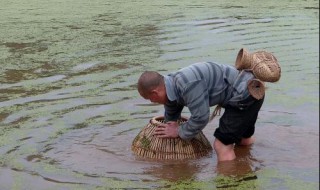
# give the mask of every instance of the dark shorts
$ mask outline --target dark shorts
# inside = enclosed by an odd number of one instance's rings
[[[218,139],[224,144],[227,145],[235,143],[237,144],[240,143],[242,138],[247,138],[251,137],[254,133],[255,129],[255,125],[258,115],[258,113],[263,103],[264,98],[257,100],[251,96],[243,101],[238,102],[238,106],[226,106],[223,114],[219,121],[219,127],[215,131],[214,136]]]

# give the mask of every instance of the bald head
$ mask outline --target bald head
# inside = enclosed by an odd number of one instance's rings
[[[148,93],[152,91],[154,89],[164,84],[164,77],[158,73],[153,71],[146,71],[142,73],[138,81],[138,90],[141,96],[142,96],[145,98],[146,98]]]

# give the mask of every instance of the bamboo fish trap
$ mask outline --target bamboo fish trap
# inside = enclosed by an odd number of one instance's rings
[[[268,52],[264,51],[258,51],[253,53],[249,53],[246,49],[242,48],[241,48],[238,54],[236,59],[235,66],[238,70],[251,70],[257,79],[258,79],[264,82],[276,82],[280,79],[281,75],[281,69],[279,64],[275,56],[272,54]]]
[[[235,66],[238,70],[242,70],[251,71],[255,77],[255,79],[249,80],[247,87],[249,92],[254,98],[258,99],[262,99],[265,94],[265,86],[264,82],[276,82],[280,80],[281,74],[281,69],[279,64],[275,56],[269,52],[263,51],[259,51],[252,53],[248,52],[245,48],[241,48],[238,53],[236,59]]]
[[[203,133],[201,132],[194,138],[190,140],[184,140],[180,138],[160,138],[154,135],[153,134],[155,130],[160,124],[164,123],[164,116],[157,116],[159,117],[154,117],[150,120],[149,124],[144,127],[135,138],[132,143],[131,147],[134,154],[140,157],[155,159],[170,160],[192,159],[201,157],[209,155],[212,151],[212,147],[210,143]],[[187,121],[187,118],[183,118],[177,123],[181,124]]]

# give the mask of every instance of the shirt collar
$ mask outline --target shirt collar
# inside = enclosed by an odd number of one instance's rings
[[[164,76],[164,79],[166,91],[167,96],[170,101],[175,101],[177,98],[177,96],[176,96],[173,84],[173,80],[172,77],[168,76]]]

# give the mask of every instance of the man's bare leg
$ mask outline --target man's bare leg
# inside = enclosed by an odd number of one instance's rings
[[[240,143],[238,144],[241,145],[247,146],[250,145],[254,143],[255,139],[254,137],[250,137],[248,138],[242,138]]]
[[[228,145],[224,145],[220,140],[216,139],[215,140],[213,144],[215,150],[217,154],[218,160],[219,161],[223,161],[234,160],[236,157],[234,150],[234,145],[232,144]]]

